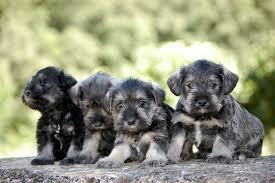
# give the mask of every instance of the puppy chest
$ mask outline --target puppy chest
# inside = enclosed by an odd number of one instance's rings
[[[74,126],[69,124],[50,124],[48,127],[49,132],[56,137],[58,136],[67,135],[73,135],[74,133]]]
[[[50,120],[48,127],[49,132],[54,135],[57,136],[62,135],[60,134],[67,135],[73,135],[75,130],[75,127],[73,122],[71,118],[72,114],[69,112],[64,114],[60,113],[55,113]]]
[[[141,134],[120,134],[118,135],[117,136],[117,137],[115,141],[115,144],[124,143],[124,142],[129,144],[133,147],[136,148],[140,140],[141,136]]]
[[[198,145],[198,148],[203,140],[203,137],[202,130],[199,124],[195,124],[194,129],[193,135],[194,141],[197,147]]]
[[[200,124],[195,124],[197,125],[194,125],[193,135],[193,139],[195,144],[198,148],[207,149],[211,149],[213,145],[215,138],[217,134],[217,129],[215,128],[206,128]]]

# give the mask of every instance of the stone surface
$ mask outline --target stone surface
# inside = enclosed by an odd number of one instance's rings
[[[69,182],[86,182],[90,183],[97,182],[172,182],[215,182],[219,183],[226,182],[275,182],[275,156],[271,156],[267,157],[262,157],[254,159],[250,159],[243,161],[236,161],[233,163],[228,165],[214,164],[208,164],[201,160],[194,160],[173,165],[168,165],[164,167],[158,168],[138,169],[136,163],[129,163],[118,169],[96,169],[94,165],[78,165],[62,166],[57,163],[55,165],[39,166],[34,166],[30,165],[31,158],[0,159],[0,182],[60,182],[64,183]]]

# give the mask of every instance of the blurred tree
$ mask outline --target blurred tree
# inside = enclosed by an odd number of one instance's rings
[[[112,0],[106,1],[82,0],[0,0],[0,84],[1,88],[0,95],[0,154],[6,154],[19,145],[30,144],[34,145],[34,129],[38,113],[30,110],[23,106],[20,99],[21,92],[28,79],[40,68],[50,65],[61,67],[80,79],[98,70],[104,70],[122,78],[132,75],[157,82],[166,88],[168,102],[174,106],[176,98],[169,91],[166,85],[166,80],[180,65],[188,63],[197,58],[207,58],[224,64],[240,75],[240,82],[234,94],[254,113],[262,119],[267,129],[274,128],[274,98],[275,88],[270,86],[274,84],[275,26],[275,1],[245,0],[241,1],[213,0],[206,1],[196,0],[191,1],[173,0],[168,1],[160,0],[143,1],[137,0]]]

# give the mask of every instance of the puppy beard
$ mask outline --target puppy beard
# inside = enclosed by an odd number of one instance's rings
[[[150,119],[148,119],[148,115],[141,109],[137,109],[136,114],[136,119],[135,124],[130,125],[127,123],[127,119],[126,116],[129,117],[125,112],[126,111],[121,111],[115,118],[114,128],[116,131],[120,131],[124,133],[137,133],[141,131],[145,131],[150,127],[151,123]]]
[[[113,121],[112,117],[105,112],[104,113],[99,111],[94,110],[90,110],[85,114],[84,119],[85,125],[88,129],[93,131],[94,130],[104,130],[109,129],[113,127]]]
[[[101,130],[106,130],[111,128],[112,127],[112,123],[111,119],[105,119],[100,121],[91,119],[92,118],[84,118],[85,125],[87,129],[94,131]]]
[[[221,99],[220,99],[215,95],[213,95],[213,94],[208,97],[209,98],[208,103],[209,101],[209,105],[207,107],[203,108],[197,107],[196,104],[196,98],[194,94],[187,94],[186,98],[182,97],[180,99],[181,104],[182,102],[183,110],[185,111],[189,114],[194,117],[209,116],[217,114],[221,109],[222,108]]]
[[[47,101],[43,99],[34,99],[30,97],[28,97],[25,95],[23,95],[22,98],[23,103],[32,109],[40,111],[44,111],[45,107],[47,103]]]

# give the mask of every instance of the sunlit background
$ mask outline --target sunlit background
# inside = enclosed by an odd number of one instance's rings
[[[22,104],[20,96],[27,81],[37,70],[50,65],[60,67],[78,79],[82,79],[100,70],[108,72],[121,79],[132,76],[149,81],[155,81],[165,88],[167,95],[167,101],[170,105],[175,106],[177,98],[170,92],[166,84],[166,80],[176,69],[197,59],[206,58],[222,64],[240,76],[240,80],[233,94],[248,110],[260,118],[264,123],[266,134],[263,150],[263,155],[275,154],[275,9],[275,1],[271,0],[207,0],[107,0],[9,0],[0,0],[0,157],[29,156],[36,154],[35,141],[35,126],[40,114],[27,108]]]

